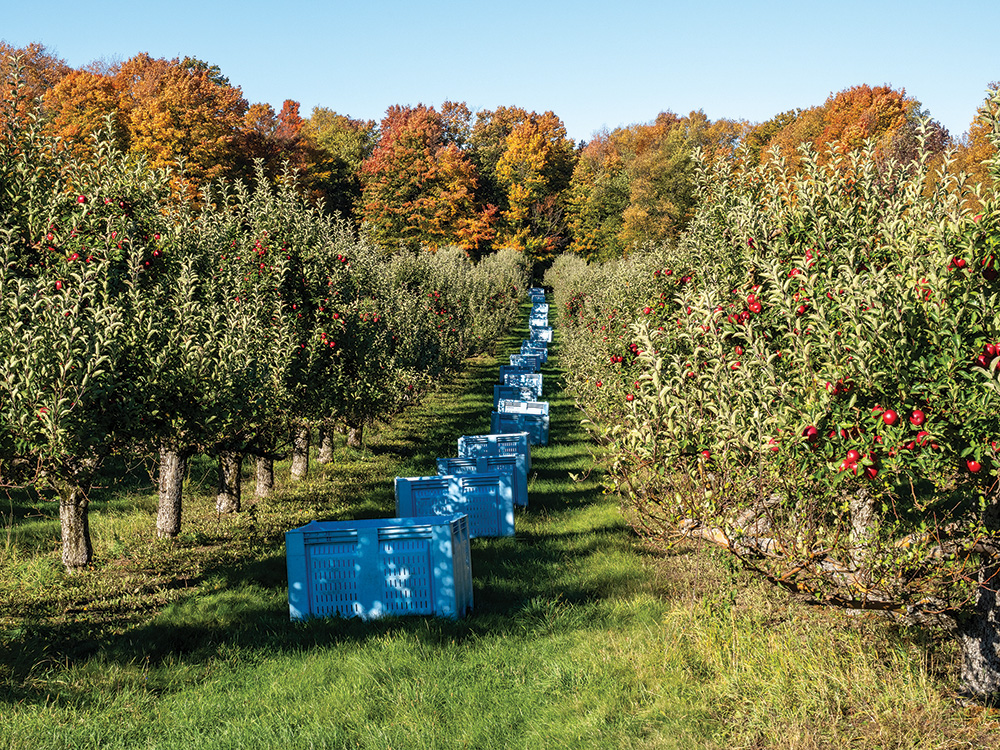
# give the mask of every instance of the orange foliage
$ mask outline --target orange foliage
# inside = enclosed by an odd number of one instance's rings
[[[361,166],[362,193],[361,216],[368,224],[371,237],[388,249],[398,244],[422,246],[432,250],[452,243],[470,251],[477,251],[492,239],[493,210],[480,210],[475,202],[476,177],[473,165],[454,143],[448,142],[445,120],[434,108],[419,105],[415,107],[391,106],[382,121],[379,141],[372,154]]]
[[[119,93],[119,107],[130,136],[131,149],[148,157],[153,167],[173,167],[183,158],[187,176],[199,183],[225,174],[234,162],[233,148],[248,105],[240,90],[217,82],[209,70],[182,66],[179,60],[152,59],[148,54],[140,54],[123,63],[115,76],[115,85]]]
[[[91,152],[91,135],[104,128],[110,118],[119,147],[123,150],[128,149],[128,135],[118,110],[118,97],[113,80],[107,76],[85,71],[76,70],[71,72],[45,93],[44,106],[51,118],[49,127],[55,135],[64,139],[79,156],[84,157]]]

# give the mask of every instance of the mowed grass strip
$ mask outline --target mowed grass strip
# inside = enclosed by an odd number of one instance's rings
[[[473,359],[464,373],[390,423],[370,431],[364,451],[339,447],[333,465],[313,465],[309,479],[293,486],[285,480],[275,498],[250,503],[238,518],[217,518],[212,510],[212,465],[200,460],[192,466],[184,535],[172,544],[152,540],[156,495],[139,481],[101,494],[93,516],[99,563],[78,577],[59,571],[49,507],[43,500],[16,498],[23,512],[9,514],[4,570],[3,677],[0,748],[786,748],[865,747],[936,748],[994,746],[1000,737],[993,712],[958,707],[952,697],[953,652],[944,643],[868,620],[807,607],[759,584],[718,557],[688,548],[656,553],[636,538],[624,521],[615,497],[604,494],[590,443],[571,401],[560,391],[557,343],[544,380],[552,411],[551,445],[533,449],[528,508],[517,510],[515,538],[473,540],[474,613],[460,621],[425,618],[289,622],[282,533],[313,518],[331,520],[392,515],[392,477],[435,474],[434,458],[455,455],[458,435],[487,432],[498,358]],[[503,362],[528,333],[522,326],[500,348]]]

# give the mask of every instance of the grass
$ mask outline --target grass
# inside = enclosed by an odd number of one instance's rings
[[[557,358],[544,374],[552,412],[551,445],[533,449],[528,508],[518,511],[516,538],[473,540],[474,613],[459,622],[422,618],[289,623],[282,532],[316,518],[334,520],[392,514],[392,477],[433,474],[435,457],[454,455],[458,435],[487,432],[497,360],[483,356],[426,400],[370,434],[364,451],[339,447],[333,464],[313,467],[306,482],[290,484],[286,466],[279,468],[280,491],[271,499],[250,504],[237,518],[214,514],[214,466],[199,459],[191,464],[183,535],[172,543],[154,540],[155,498],[145,467],[127,467],[126,480],[96,494],[92,521],[97,563],[72,577],[59,567],[57,508],[46,498],[10,496],[0,543],[0,748],[797,748],[954,748],[995,746],[1000,739],[998,714],[956,704],[954,649],[927,634],[807,606],[754,581],[723,558],[688,547],[659,553],[633,535],[613,498],[603,493],[599,471],[572,404],[560,391]],[[509,352],[526,333],[521,329],[504,344]]]

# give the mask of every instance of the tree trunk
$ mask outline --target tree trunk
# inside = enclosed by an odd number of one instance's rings
[[[985,554],[978,575],[978,587],[974,612],[965,620],[960,622],[958,636],[963,658],[961,674],[966,690],[976,698],[996,701],[1000,699],[1000,592],[1000,560],[995,555]],[[1000,532],[1000,498],[994,491],[984,511],[983,522],[987,533],[995,538]]]
[[[242,455],[234,451],[222,451],[219,455],[219,462],[217,506],[217,513],[231,513],[240,512]]]
[[[851,515],[851,557],[852,565],[862,581],[868,581],[868,564],[871,553],[873,528],[875,520],[875,507],[873,493],[863,486],[850,494],[849,499]]]
[[[158,507],[156,529],[158,538],[172,538],[177,536],[181,529],[182,507],[182,491],[187,459],[186,455],[175,445],[164,441],[160,447],[160,458],[158,484]]]
[[[326,428],[320,428],[319,433],[319,444],[317,460],[318,464],[325,465],[331,463],[333,459],[334,443],[330,429]]]
[[[274,461],[273,457],[267,456],[257,457],[256,464],[256,480],[255,497],[260,498],[264,498],[268,497],[272,494],[274,487]]]
[[[309,466],[309,455],[311,435],[309,427],[303,424],[293,427],[292,456],[290,473],[292,481],[300,481],[307,478]]]
[[[348,426],[347,443],[348,447],[361,449],[363,445],[363,424],[353,425],[349,424]]]
[[[964,685],[969,693],[979,699],[1000,699],[1000,597],[997,592],[1000,587],[1000,562],[992,561],[980,569],[976,604],[974,614],[960,625],[959,637],[963,658],[961,674]]]
[[[93,560],[93,549],[90,536],[88,512],[89,499],[87,495],[87,488],[77,483],[62,483],[59,488],[60,500],[60,513],[62,548],[62,562],[69,571],[87,566]]]

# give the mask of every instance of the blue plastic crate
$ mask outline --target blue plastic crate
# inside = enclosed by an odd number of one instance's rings
[[[495,433],[509,433],[528,432],[530,445],[547,445],[549,441],[549,432],[550,418],[546,407],[545,413],[512,412],[495,411],[491,412],[491,431]],[[501,407],[505,404],[520,402],[507,402],[501,401]]]
[[[419,477],[396,477],[395,482],[396,510],[399,517],[463,513],[469,515],[469,533],[471,538],[514,536],[513,491],[510,474],[495,471],[474,474]]]
[[[528,319],[529,329],[536,328],[546,327],[549,325],[548,314],[531,314]]]
[[[522,367],[519,365],[500,365],[500,383],[504,385],[509,385],[506,379],[512,375],[535,375],[537,372],[528,367]]]
[[[458,456],[464,458],[475,458],[481,456],[500,456],[523,455],[527,472],[531,470],[531,462],[529,436],[526,432],[518,433],[488,434],[484,435],[462,436],[458,439]]]
[[[531,314],[544,315],[548,316],[549,312],[549,304],[546,302],[534,302],[532,305]]]
[[[332,616],[371,618],[401,615],[430,615],[455,618],[465,616],[473,607],[469,520],[466,515],[453,515],[335,522],[315,521],[285,533],[289,612],[292,620]]]
[[[531,401],[535,400],[535,395],[534,388],[529,386],[516,386],[494,385],[494,397],[493,408],[496,409],[500,400],[508,399],[512,400]]]
[[[521,345],[520,353],[523,355],[531,355],[540,357],[542,363],[546,363],[548,359],[548,348],[542,343],[533,343],[529,341],[524,341]]]
[[[527,507],[528,501],[526,456],[519,454],[504,456],[480,456],[473,458],[461,458],[457,457],[437,459],[437,470],[440,475],[457,475],[495,471],[508,474],[511,482],[514,507]]]
[[[529,341],[544,343],[551,343],[553,340],[553,329],[549,326],[534,326],[529,328]]]
[[[512,354],[509,357],[510,365],[513,367],[523,368],[531,372],[538,372],[541,367],[541,357],[536,355]]]
[[[501,374],[502,385],[530,388],[534,396],[534,400],[538,400],[542,397],[543,375],[539,373],[509,372]],[[505,366],[501,366],[502,373]]]
[[[550,406],[548,401],[525,400],[511,399],[502,399],[497,405],[496,412],[507,414],[517,414],[540,415],[548,416],[550,413]]]

